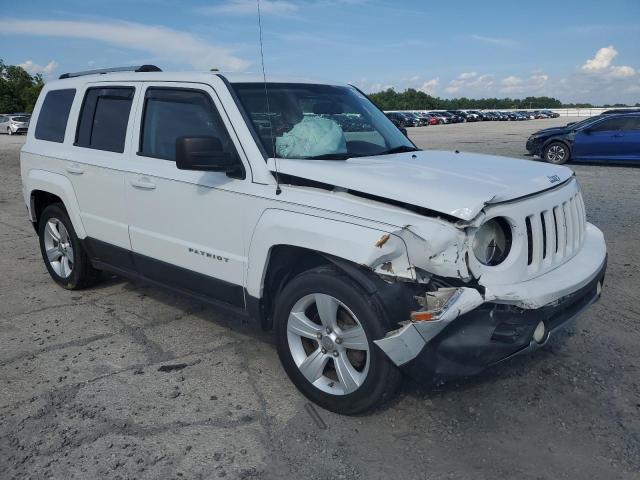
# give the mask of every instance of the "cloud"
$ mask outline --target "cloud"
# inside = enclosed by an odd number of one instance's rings
[[[529,94],[529,95],[538,94],[545,88],[549,79],[549,76],[543,73],[538,72],[531,75],[527,78],[523,78],[512,75],[503,78],[500,83],[500,92],[504,93]]]
[[[161,26],[111,20],[99,22],[32,20],[22,20],[2,18],[0,22],[0,33],[88,39],[99,41],[109,44],[149,53],[157,58],[180,64],[187,64],[197,69],[219,68],[229,70],[242,70],[248,66],[248,62],[231,54],[230,50],[213,44],[189,33]]]
[[[493,45],[501,46],[506,47],[513,47],[517,46],[517,42],[510,39],[491,37],[474,34],[472,34],[468,37],[474,40]]]
[[[476,72],[464,72],[455,79],[451,81],[445,89],[446,93],[457,93],[463,90],[467,92],[476,94],[486,92],[492,89],[495,83],[495,77],[491,74],[486,74],[480,75]]]
[[[586,71],[597,72],[605,70],[610,66],[613,60],[618,54],[617,50],[612,46],[599,49],[596,53],[595,57],[586,61],[586,62],[581,68]]]
[[[229,0],[219,5],[206,6],[197,8],[196,11],[203,14],[212,15],[218,14],[235,15],[257,15],[257,2],[254,0]],[[285,0],[260,0],[260,10],[261,14],[274,15],[289,15],[298,11],[298,6],[292,2]]]
[[[48,75],[54,71],[58,67],[58,63],[53,60],[50,61],[47,65],[43,66],[35,63],[31,60],[26,60],[26,61],[17,65],[21,67],[31,75],[40,74]]]
[[[439,83],[439,78],[434,78],[425,82],[417,89],[425,93],[432,95],[435,93],[435,89],[438,87]]]
[[[615,78],[624,78],[634,76],[636,72],[634,68],[629,66],[613,66],[613,61],[618,54],[618,52],[611,44],[610,46],[599,49],[593,59],[588,59],[581,69],[587,73],[604,75]]]
[[[635,69],[629,66],[616,66],[612,67],[610,72],[611,76],[621,78],[629,77],[634,76],[636,72]]]

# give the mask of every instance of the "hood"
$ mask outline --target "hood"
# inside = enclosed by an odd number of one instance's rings
[[[574,174],[569,168],[533,161],[471,153],[458,153],[446,151],[419,151],[414,152],[368,157],[359,157],[346,160],[323,160],[277,159],[278,172],[425,208],[465,220],[471,220],[488,204],[511,200],[551,188],[562,183]],[[267,161],[271,171],[275,171],[275,161],[272,157]]]
[[[571,127],[561,126],[563,127],[556,127],[548,128],[536,131],[533,135],[543,135],[562,134],[566,133],[571,130]]]

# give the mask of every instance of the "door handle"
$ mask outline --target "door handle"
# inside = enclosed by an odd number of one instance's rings
[[[72,174],[79,175],[84,173],[84,169],[78,164],[77,163],[73,163],[73,164],[66,166],[66,171]]]
[[[150,181],[146,178],[143,177],[135,180],[131,180],[130,183],[133,187],[146,190],[152,190],[156,188],[156,185]]]

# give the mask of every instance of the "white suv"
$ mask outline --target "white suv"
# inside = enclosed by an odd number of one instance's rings
[[[132,71],[110,70],[65,74],[61,80],[47,83],[34,109],[34,125],[20,154],[25,203],[39,237],[43,259],[52,278],[65,288],[78,289],[94,283],[102,270],[147,280],[238,311],[274,332],[284,369],[302,393],[325,408],[345,414],[363,412],[393,394],[403,371],[430,380],[473,374],[507,358],[544,344],[550,335],[599,297],[606,267],[606,247],[601,231],[587,222],[577,179],[568,168],[528,161],[456,152],[419,150],[354,86],[274,78],[265,84],[259,77],[208,73],[166,73],[148,65]]]

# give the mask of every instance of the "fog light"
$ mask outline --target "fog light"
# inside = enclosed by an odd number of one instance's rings
[[[533,339],[538,343],[543,343],[546,337],[546,328],[544,322],[540,321],[542,322],[539,322],[534,331],[533,335]]]

